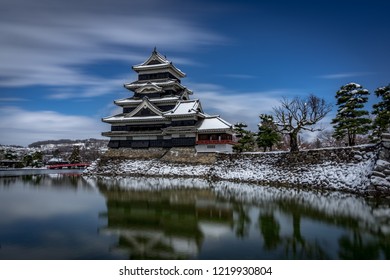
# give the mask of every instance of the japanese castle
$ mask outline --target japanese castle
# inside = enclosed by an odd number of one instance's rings
[[[173,63],[154,49],[150,57],[144,63],[131,67],[138,75],[138,80],[123,86],[134,94],[130,97],[113,101],[115,105],[122,107],[122,113],[101,119],[111,125],[111,131],[103,132],[103,136],[110,137],[108,147],[113,149],[122,148],[144,149],[153,148],[193,147],[198,152],[232,152],[233,140],[233,129],[232,125],[216,115],[209,115],[204,112],[199,99],[189,99],[193,92],[181,84],[181,79],[187,76],[181,70],[175,67]]]

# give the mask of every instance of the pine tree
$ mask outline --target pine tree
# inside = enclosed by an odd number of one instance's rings
[[[277,130],[277,127],[275,123],[272,115],[262,114],[260,116],[261,122],[259,125],[259,132],[258,132],[256,141],[258,146],[259,147],[263,148],[264,153],[268,147],[270,151],[272,151],[272,147],[276,144],[281,140],[281,137]]]
[[[376,88],[375,92],[376,96],[381,99],[378,103],[373,105],[373,109],[372,114],[376,115],[373,121],[373,127],[372,140],[377,141],[380,139],[383,133],[388,131],[390,127],[390,84],[385,87]]]
[[[70,163],[74,164],[75,163],[79,163],[81,162],[80,151],[79,147],[78,146],[74,146],[73,149],[72,153],[69,158],[70,159],[68,159]]]
[[[234,130],[238,139],[237,144],[233,146],[233,151],[238,153],[245,152],[249,152],[254,150],[255,142],[254,134],[251,131],[244,129],[248,126],[244,123],[238,123],[234,125]]]
[[[58,148],[54,150],[52,154],[54,158],[59,158],[61,154],[61,152]]]
[[[33,162],[33,160],[32,155],[28,154],[29,155],[25,155],[23,158],[23,163],[25,167],[32,166]]]
[[[331,123],[334,124],[334,137],[338,140],[345,139],[346,136],[348,141],[348,146],[352,146],[356,145],[356,136],[360,134],[366,134],[370,129],[371,120],[368,117],[368,111],[363,109],[368,99],[369,94],[368,90],[363,88],[361,85],[354,83],[350,83],[343,86],[337,91],[336,96],[338,108],[336,116]]]
[[[39,151],[37,151],[32,154],[32,166],[35,167],[39,167],[43,165],[43,153]]]

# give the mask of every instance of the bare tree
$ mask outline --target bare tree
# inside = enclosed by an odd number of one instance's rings
[[[322,147],[340,147],[345,146],[345,145],[342,140],[338,140],[333,136],[334,132],[334,130],[332,129],[330,130],[324,130],[320,132],[317,136],[321,143]]]
[[[299,151],[298,142],[298,136],[301,130],[314,131],[320,131],[321,129],[312,126],[325,117],[327,113],[331,111],[331,105],[327,103],[324,99],[316,97],[315,95],[311,94],[305,99],[298,97],[291,100],[284,98],[281,102],[281,106],[273,108],[279,132],[280,132],[289,136],[290,144],[290,151],[294,152]]]

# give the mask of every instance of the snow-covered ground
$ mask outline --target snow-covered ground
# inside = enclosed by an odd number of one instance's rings
[[[245,160],[237,160],[227,168],[224,164],[220,164],[214,168],[214,172],[217,177],[230,180],[249,182],[276,183],[287,185],[291,185],[308,186],[316,188],[334,189],[347,191],[358,192],[365,190],[369,185],[369,176],[375,163],[375,159],[374,154],[368,154],[366,159],[356,163],[340,163],[332,161],[328,161],[323,163],[297,166],[287,169],[271,163],[264,164],[264,163]]]
[[[141,176],[170,178],[175,177],[203,178],[214,181],[225,180],[240,182],[249,182],[267,185],[276,185],[309,187],[312,189],[318,189],[337,190],[358,193],[364,193],[370,185],[369,177],[374,167],[376,159],[376,152],[366,152],[362,155],[349,162],[341,162],[331,159],[321,161],[315,164],[297,164],[289,166],[277,164],[283,153],[269,153],[266,157],[256,156],[254,153],[252,157],[243,156],[226,157],[219,160],[214,164],[210,165],[202,164],[183,164],[164,162],[157,159],[143,160],[109,160],[103,164],[98,161],[93,163],[85,172],[86,175],[127,176]]]

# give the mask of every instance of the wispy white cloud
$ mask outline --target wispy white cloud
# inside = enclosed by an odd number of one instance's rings
[[[103,78],[94,80],[94,82],[91,82],[88,86],[70,87],[61,87],[57,89],[53,89],[51,94],[47,96],[48,99],[52,99],[61,100],[79,98],[90,98],[110,94],[116,94],[120,92],[128,92],[123,87],[124,83],[130,80],[134,80],[136,78],[129,79],[128,75],[125,76],[117,77],[110,79]]]
[[[364,72],[348,72],[344,73],[339,73],[322,75],[318,76],[319,78],[326,79],[337,79],[348,78],[364,76],[372,75],[374,73]]]
[[[0,131],[9,133],[2,133],[1,144],[8,144],[21,145],[25,146],[35,141],[54,139],[76,139],[97,138],[101,138],[100,133],[106,130],[107,126],[98,119],[82,116],[61,114],[54,111],[30,111],[22,109],[18,107],[0,107]]]
[[[234,92],[221,86],[214,84],[209,84],[193,83],[189,87],[194,90],[194,94],[193,98],[198,98],[201,100],[203,108],[206,113],[222,115],[220,116],[233,124],[239,122],[245,122],[251,130],[257,130],[257,125],[259,122],[259,115],[263,113],[271,114],[273,112],[273,108],[280,105],[280,101],[282,97],[290,94],[288,90],[280,90],[278,89],[269,91],[247,92]]]
[[[27,101],[28,99],[16,97],[0,97],[0,103],[7,102],[14,102]]]
[[[327,131],[332,130],[332,123],[331,125],[332,120],[335,116],[335,112],[331,111],[331,112],[327,114],[324,118],[311,128],[320,129],[318,130],[313,132],[305,130],[301,131],[301,135],[302,139],[306,142],[313,142],[317,139],[319,134],[323,131]]]
[[[33,2],[26,0],[9,1],[0,11],[0,37],[3,38],[0,55],[0,86],[15,87],[35,85],[64,86],[82,85],[87,86],[96,84],[99,78],[83,71],[79,67],[99,61],[115,60],[120,61],[141,61],[145,59],[145,55],[138,50],[157,46],[167,50],[180,50],[192,48],[196,46],[220,42],[225,40],[218,35],[191,24],[184,19],[167,13],[158,12],[160,1],[101,1],[97,3],[93,1],[59,1],[55,2],[43,0],[38,0]],[[193,63],[187,58],[176,57],[175,59],[184,63]]]
[[[126,82],[130,82],[136,78],[130,70],[130,65],[145,60],[144,50],[156,46],[166,52],[176,53],[175,57],[168,57],[176,63],[196,65],[199,63],[179,54],[197,47],[224,42],[224,38],[198,25],[194,25],[189,17],[194,12],[189,4],[181,7],[181,13],[176,11],[177,0],[165,0],[162,8],[160,0],[102,0],[98,1],[90,0],[79,1],[75,0],[62,1],[40,0],[13,0],[2,3],[0,11],[0,87],[7,88],[38,86],[47,86],[38,98],[57,100],[77,99],[86,100],[103,95],[112,94],[114,99],[129,93],[121,86]],[[27,108],[28,104],[17,104],[24,107],[0,107],[0,125],[1,143],[25,145],[35,141],[47,139],[100,137],[100,133],[108,129],[108,125],[101,122],[99,117],[88,117],[62,114],[54,111],[35,111]],[[129,63],[129,73],[125,76],[104,77],[98,76],[86,67],[102,62],[106,62],[117,61]],[[103,116],[118,112],[118,107],[111,104],[98,110],[98,114]],[[2,105],[25,100],[17,96],[9,96],[2,94],[0,101]],[[185,9],[189,12],[186,16]]]
[[[280,101],[285,97],[290,98],[295,97],[300,90],[294,89],[277,89],[268,91],[248,92],[234,92],[219,85],[213,84],[192,83],[190,86],[194,90],[194,94],[193,98],[198,98],[201,100],[203,108],[206,113],[219,115],[226,120],[234,124],[238,122],[243,122],[247,124],[249,129],[256,132],[258,130],[259,116],[261,114],[274,114],[273,108],[277,107],[281,105]],[[324,129],[330,127],[330,122],[334,116],[334,112],[330,112],[323,120],[316,125],[316,128]],[[316,139],[318,132],[302,131],[301,136],[306,141],[313,141]]]

